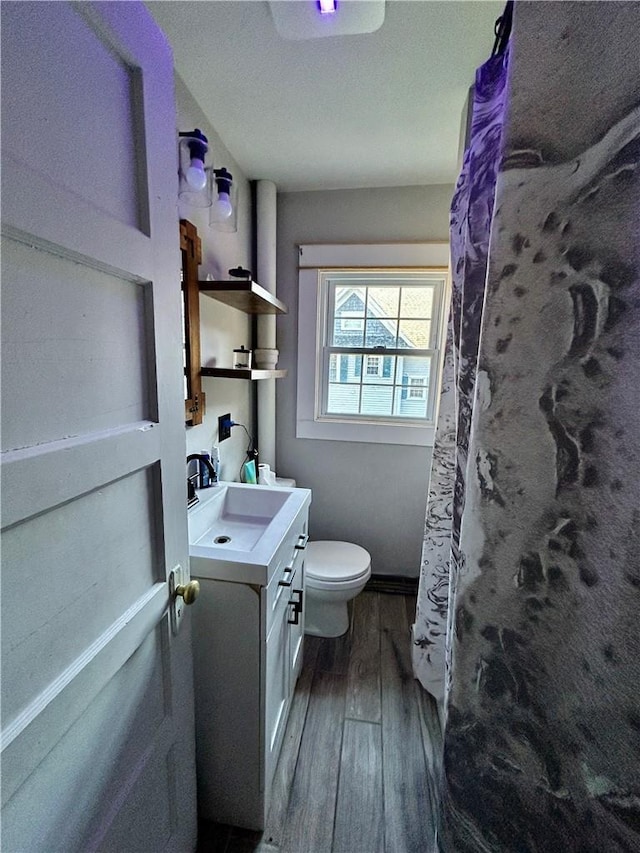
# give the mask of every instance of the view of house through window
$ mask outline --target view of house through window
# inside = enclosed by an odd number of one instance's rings
[[[416,422],[428,420],[432,417],[434,398],[431,379],[437,372],[439,316],[443,284],[442,273],[403,271],[353,271],[323,271],[321,278],[325,327],[322,366],[322,416],[397,420]]]

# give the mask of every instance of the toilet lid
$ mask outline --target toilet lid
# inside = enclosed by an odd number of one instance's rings
[[[364,548],[352,543],[333,541],[314,541],[308,543],[305,561],[305,570],[307,577],[326,581],[353,580],[368,572],[370,568],[370,555]]]

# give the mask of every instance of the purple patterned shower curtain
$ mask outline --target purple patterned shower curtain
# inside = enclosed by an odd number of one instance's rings
[[[452,215],[455,284],[453,325],[457,407],[448,647],[452,658],[448,674],[438,837],[443,853],[640,853],[640,223],[640,79],[638,61],[639,3],[522,2],[515,5],[506,89],[498,99],[507,109],[486,98],[474,115],[474,132]],[[500,76],[492,63],[480,71],[491,80]]]
[[[450,668],[450,642],[451,620],[457,577],[466,570],[459,548],[469,441],[477,379],[477,364],[482,322],[489,243],[504,119],[506,85],[509,56],[508,51],[490,59],[476,72],[470,137],[452,203],[451,218],[452,294],[443,369],[443,378],[435,443],[433,452],[413,646],[414,675],[437,700],[443,701]]]

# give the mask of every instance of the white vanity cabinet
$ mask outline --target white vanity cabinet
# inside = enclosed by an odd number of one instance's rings
[[[192,607],[196,714],[196,746],[199,811],[200,817],[251,829],[264,829],[270,797],[271,785],[281,746],[295,684],[301,667],[304,631],[304,568],[309,502],[307,498],[278,546],[268,570],[267,585],[211,578],[212,572],[197,571],[201,561],[192,557],[191,576],[199,579],[201,590],[196,606]]]

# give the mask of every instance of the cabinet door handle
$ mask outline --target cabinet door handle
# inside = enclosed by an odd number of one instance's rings
[[[283,578],[278,581],[278,585],[284,587],[291,587],[293,580],[295,576],[295,570],[293,565],[285,567],[283,574]]]
[[[298,537],[298,541],[294,549],[300,550],[304,550],[308,544],[309,538],[309,534],[302,534]]]
[[[291,625],[298,625],[299,621],[300,611],[294,606],[293,614],[293,618],[291,618],[291,613],[286,622]]]
[[[288,618],[288,624],[299,625],[299,617],[303,608],[303,590],[299,590],[294,590],[292,594],[294,596],[299,596],[298,600],[290,599],[289,603],[293,608],[293,618]]]

